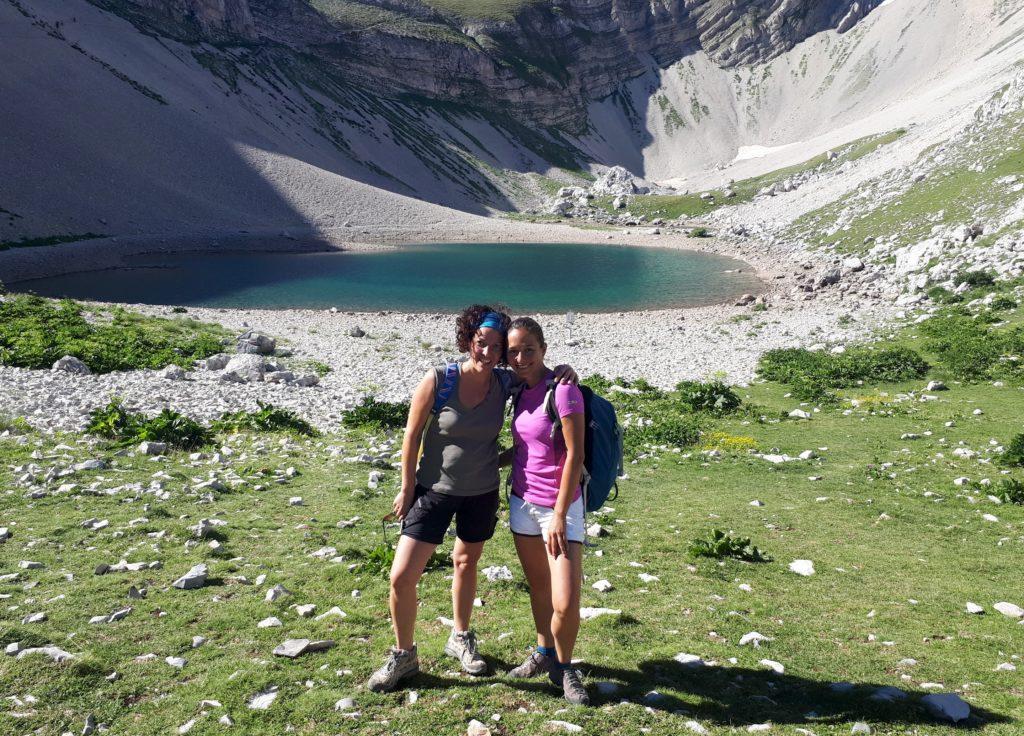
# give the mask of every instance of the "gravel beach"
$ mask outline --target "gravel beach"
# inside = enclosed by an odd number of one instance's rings
[[[667,389],[680,380],[720,376],[739,384],[753,379],[758,356],[771,348],[819,344],[834,346],[865,338],[894,307],[888,303],[843,298],[842,292],[821,292],[809,300],[792,292],[794,268],[813,268],[813,255],[751,241],[688,237],[677,231],[579,229],[557,224],[530,225],[502,220],[487,220],[442,236],[441,227],[406,231],[364,228],[345,241],[333,232],[315,242],[293,234],[263,239],[258,247],[279,250],[325,247],[367,248],[438,240],[476,242],[592,242],[693,249],[742,259],[737,268],[753,268],[765,286],[759,296],[765,307],[724,304],[697,308],[577,315],[570,341],[563,314],[537,315],[549,335],[549,360],[572,364],[583,376],[598,373],[611,377],[642,378]],[[189,317],[221,324],[238,334],[251,328],[272,336],[293,355],[275,361],[298,375],[312,359],[332,367],[315,387],[281,383],[229,383],[221,379],[221,371],[198,369],[188,372],[186,380],[169,380],[150,370],[86,376],[0,367],[0,395],[5,414],[24,416],[36,427],[68,430],[81,428],[89,411],[117,395],[135,409],[153,413],[167,406],[205,420],[227,411],[255,407],[257,399],[293,409],[323,430],[337,426],[341,413],[369,393],[386,400],[405,400],[428,367],[455,358],[453,314],[365,313],[326,310],[188,309]],[[98,264],[86,250],[96,247],[94,242],[0,253],[0,268],[6,275],[39,276],[71,264],[116,267],[123,256],[181,247],[165,238],[123,240]],[[125,305],[147,314],[172,316],[169,306]],[[192,250],[226,246],[224,237],[194,240]],[[349,332],[357,325],[366,335],[353,338]]]

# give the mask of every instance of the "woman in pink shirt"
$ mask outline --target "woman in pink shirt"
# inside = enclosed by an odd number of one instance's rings
[[[584,457],[584,399],[578,386],[557,384],[554,388],[554,404],[563,427],[555,432],[545,404],[554,373],[544,363],[546,348],[542,328],[533,318],[518,318],[511,323],[508,334],[508,363],[525,384],[516,400],[512,428],[512,494],[510,498],[510,524],[519,557],[530,588],[531,606],[537,633],[537,647],[523,664],[508,673],[514,677],[532,677],[545,672],[570,703],[584,705],[590,702],[578,672],[570,666],[580,623],[579,609],[582,574],[582,545],[585,533],[582,493],[580,483]]]

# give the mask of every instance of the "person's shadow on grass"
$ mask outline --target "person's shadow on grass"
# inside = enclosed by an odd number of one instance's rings
[[[641,662],[636,671],[590,664],[580,667],[587,676],[592,705],[614,704],[624,699],[655,709],[718,725],[739,726],[756,723],[824,725],[863,721],[873,724],[908,725],[938,725],[942,722],[928,712],[919,699],[928,693],[871,683],[844,684],[840,685],[772,671],[731,666],[687,666],[673,660],[652,660]],[[989,724],[1013,722],[1012,718],[972,705],[970,717],[956,725],[962,729],[979,729]],[[618,686],[603,693],[594,684],[604,681]],[[695,696],[696,703],[684,700],[673,693]]]

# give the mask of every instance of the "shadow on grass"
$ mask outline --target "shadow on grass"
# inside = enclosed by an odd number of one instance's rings
[[[741,725],[771,721],[778,724],[826,725],[856,721],[895,725],[938,725],[939,721],[918,702],[926,693],[873,683],[858,683],[840,691],[833,688],[834,684],[771,671],[738,667],[686,667],[673,660],[643,661],[636,671],[592,665],[583,668],[590,682],[607,681],[616,683],[620,688],[611,695],[600,695],[591,688],[593,706],[629,699],[660,711],[682,714],[718,725]],[[1009,723],[1014,719],[972,705],[970,718],[956,725],[965,730],[979,729],[993,723]],[[893,700],[871,698],[878,691],[894,694]],[[689,702],[680,696],[692,696]]]

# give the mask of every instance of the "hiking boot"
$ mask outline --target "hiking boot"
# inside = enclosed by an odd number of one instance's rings
[[[550,672],[552,668],[554,660],[551,656],[543,654],[535,650],[526,659],[522,664],[508,672],[508,676],[515,678],[530,678]]]
[[[384,665],[370,676],[367,685],[372,692],[389,692],[395,689],[399,682],[420,673],[417,650],[415,645],[409,650],[402,650],[394,648],[389,649]]]
[[[460,632],[453,630],[445,646],[444,653],[456,659],[460,662],[462,670],[471,675],[483,675],[487,670],[487,663],[477,651],[476,635],[471,631]]]
[[[565,700],[572,704],[579,705],[589,705],[589,698],[578,671],[572,667],[562,670],[557,667],[553,667],[549,672],[549,678],[552,684],[563,692]]]

